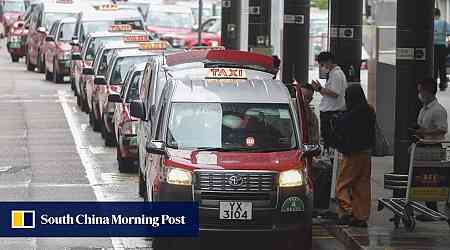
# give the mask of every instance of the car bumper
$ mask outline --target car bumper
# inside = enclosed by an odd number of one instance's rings
[[[138,159],[138,155],[137,136],[135,135],[121,135],[119,139],[119,144],[121,155],[124,158],[133,159],[137,160]]]
[[[161,183],[158,195],[158,200],[165,201],[186,201],[194,195],[194,201],[199,202],[199,220],[200,232],[281,232],[291,232],[306,231],[311,229],[312,221],[312,195],[305,187],[293,188],[281,188],[266,197],[271,197],[264,203],[261,199],[263,193],[215,192],[201,193],[189,186],[187,187],[171,185],[166,183]],[[219,202],[228,200],[231,201],[249,201],[253,203],[252,220],[224,220],[220,219],[220,213]],[[294,212],[289,212],[283,211],[282,207],[289,197],[298,197],[303,202],[304,208],[302,211]]]

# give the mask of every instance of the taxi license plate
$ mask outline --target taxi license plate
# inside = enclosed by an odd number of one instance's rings
[[[252,218],[252,203],[250,202],[230,201],[227,201],[225,202],[220,202],[220,219],[227,220],[251,220]]]

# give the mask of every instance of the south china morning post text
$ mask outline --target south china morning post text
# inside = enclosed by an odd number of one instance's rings
[[[143,215],[136,217],[122,216],[124,215],[118,214],[119,215],[114,214],[110,216],[99,216],[92,214],[91,215],[85,214],[81,214],[74,216],[67,214],[63,216],[54,217],[47,214],[42,214],[40,218],[40,224],[43,225],[111,225],[148,225],[152,227],[157,228],[161,225],[186,225],[186,216],[180,216],[174,217],[166,214],[159,216],[154,217],[150,216]]]
[[[0,237],[156,237],[160,236],[179,237],[195,237],[199,235],[198,206],[197,202],[78,202],[0,202],[0,215],[7,219],[0,220]]]

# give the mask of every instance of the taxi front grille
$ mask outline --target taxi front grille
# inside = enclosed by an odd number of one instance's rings
[[[224,191],[243,192],[271,192],[276,190],[277,180],[277,173],[273,172],[258,172],[236,171],[195,171],[194,189],[197,191],[211,191],[220,192]]]

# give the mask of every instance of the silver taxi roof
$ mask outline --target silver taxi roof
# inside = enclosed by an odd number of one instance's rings
[[[62,18],[60,22],[61,23],[76,23],[76,21],[77,21],[75,17],[65,17],[67,18]]]
[[[137,31],[127,32],[111,32],[107,31],[97,32],[93,32],[89,33],[88,37],[116,37],[125,36],[123,37],[130,35],[130,36],[137,35],[146,35],[150,36],[150,34],[144,31],[139,31],[135,30]]]
[[[280,80],[264,80],[260,79],[244,80],[212,80],[176,80],[172,101],[174,102],[219,103],[283,103],[290,104],[290,95],[285,85]]]

